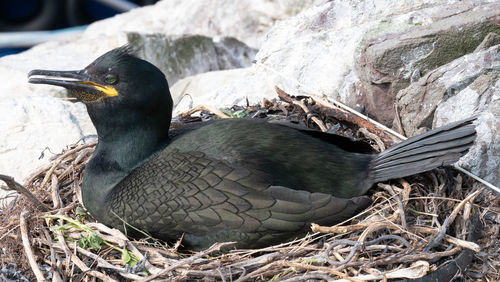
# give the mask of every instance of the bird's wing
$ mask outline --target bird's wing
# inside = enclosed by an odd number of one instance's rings
[[[268,122],[274,124],[286,127],[291,128],[323,141],[334,145],[344,150],[349,152],[369,154],[375,153],[374,149],[367,142],[357,139],[340,135],[334,133],[324,132],[314,129],[309,128],[301,124],[295,124],[288,121],[274,120]]]
[[[255,234],[288,234],[304,230],[309,223],[332,224],[347,219],[366,207],[369,203],[367,196],[350,199],[336,198],[326,194],[295,190],[279,186],[273,186],[272,177],[265,172],[234,165],[223,161],[210,158],[200,152],[183,153],[176,150],[168,153],[162,153],[135,170],[116,187],[116,191],[121,191],[113,195],[112,208],[123,220],[139,229],[148,230],[153,234],[158,234],[162,237],[175,236],[183,232],[207,240],[221,241],[242,240],[241,237],[259,239],[263,236]]]

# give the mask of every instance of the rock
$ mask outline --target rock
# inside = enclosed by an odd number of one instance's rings
[[[474,51],[475,52],[500,44],[500,36],[498,33],[490,32],[483,40],[480,45],[478,45]]]
[[[479,115],[476,129],[478,133],[475,144],[470,150],[468,154],[461,159],[460,163],[482,177],[496,185],[500,186],[500,177],[498,173],[498,165],[500,161],[500,110],[500,80],[500,44],[488,49],[461,57],[424,75],[418,82],[413,83],[407,88],[400,91],[397,96],[396,102],[401,118],[401,125],[408,136],[416,135],[427,129],[440,126],[458,120],[475,115]]]
[[[258,104],[265,98],[277,97],[273,85],[269,83],[264,74],[257,72],[252,68],[248,68],[210,72],[188,77],[179,81],[171,87],[171,92],[176,106],[174,110],[174,116],[196,106],[201,105],[210,106],[218,108],[229,107],[233,105],[237,105],[246,106],[247,102],[251,105]]]
[[[400,36],[404,38],[414,36],[419,32],[421,36],[430,35],[424,30],[431,29],[437,33],[437,25],[456,22],[465,15],[479,17],[494,14],[499,4],[486,1],[458,1],[454,2],[444,1],[370,1],[332,1],[322,5],[309,8],[298,15],[278,23],[269,32],[256,57],[259,71],[265,72],[271,81],[290,94],[305,94],[319,96],[325,95],[331,99],[338,99],[352,107],[366,106],[368,115],[378,118],[387,124],[392,123],[394,94],[382,96],[378,93],[387,93],[392,84],[390,74],[394,73],[394,77],[405,69],[399,70],[400,66],[405,66],[416,59],[408,55],[402,59],[392,58],[398,62],[391,65],[382,59],[376,63],[396,68],[380,70],[376,68],[364,69],[354,67],[364,46],[374,38],[388,39],[375,44],[379,44],[381,54],[388,54]],[[455,52],[450,58],[445,51],[440,65],[468,52],[472,52],[488,31],[499,27],[483,19],[483,26],[480,33],[476,34],[468,41],[471,47],[464,48],[464,52]],[[426,72],[428,68],[418,70],[410,68],[403,73],[417,78]],[[416,46],[406,46],[399,54],[424,52],[425,50]],[[444,43],[450,43],[453,50],[454,42],[442,41],[443,37],[435,37],[443,51],[447,48]],[[360,83],[360,76],[371,78]],[[370,79],[379,75],[379,79]],[[456,29],[456,35],[461,33]],[[455,30],[449,25],[450,30]]]
[[[481,75],[476,78],[465,88],[461,91],[447,99],[443,99],[438,105],[435,111],[434,127],[438,127],[470,116],[478,115],[478,120],[476,124],[477,137],[475,141],[475,145],[470,149],[468,154],[459,160],[459,164],[469,169],[475,174],[498,187],[500,187],[500,176],[499,172],[500,156],[500,78],[500,67],[495,70]]]
[[[363,49],[359,58],[356,63],[356,69],[360,79],[360,88],[361,94],[356,102],[366,106],[367,113],[389,126],[394,118],[393,102],[398,91],[408,86],[414,80],[447,63],[466,54],[473,52],[476,48],[490,32],[500,32],[500,26],[492,20],[500,8],[500,2],[490,4],[480,5],[474,9],[466,10],[452,16],[443,18],[425,26],[416,26],[402,33],[385,35],[383,37],[370,40]]]
[[[59,153],[69,144],[74,144],[84,137],[96,133],[87,114],[85,106],[81,103],[73,103],[45,95],[17,95],[13,94],[0,98],[0,111],[1,115],[0,124],[0,166],[0,172],[14,177],[16,181],[21,182],[35,169],[47,162],[51,155]],[[44,157],[40,159],[41,154],[47,147],[49,151],[44,151]]]
[[[428,73],[407,88],[402,90],[397,94],[396,103],[401,118],[401,122],[404,132],[409,136],[413,136],[419,133],[423,129],[428,129],[432,127],[432,123],[434,119],[434,113],[438,104],[442,100],[446,101],[449,98],[464,90],[480,76],[497,71],[500,67],[500,44],[488,49],[461,57]],[[464,102],[463,107],[469,103]]]
[[[211,37],[220,37],[227,36],[236,38],[254,48],[260,47],[263,38],[267,31],[276,21],[296,14],[302,10],[315,4],[325,2],[316,0],[260,0],[244,1],[222,0],[207,1],[189,0],[170,0],[159,2],[153,6],[142,7],[120,15],[94,23],[85,31],[85,36],[113,37],[123,32],[158,33],[174,35],[187,34],[198,34]]]
[[[0,58],[0,75],[11,78],[10,82],[0,86],[1,93],[46,93],[59,97],[68,97],[66,90],[60,87],[48,86],[35,86],[27,84],[27,73],[32,69],[80,69],[86,66],[103,53],[130,42],[131,45],[140,47],[139,55],[159,67],[166,75],[171,85],[178,80],[187,76],[210,71],[246,67],[250,66],[257,50],[248,47],[241,42],[233,38],[227,37],[216,39],[198,35],[170,36],[162,34],[153,34],[147,35],[134,33],[130,33],[126,41],[114,41],[102,45],[108,47],[97,54],[93,55],[96,50],[92,47],[96,43],[92,40],[80,39],[75,42],[51,42],[40,45],[20,54]]]
[[[169,36],[162,34],[148,34],[130,33],[128,37],[131,45],[139,47],[139,55],[144,59],[156,65],[166,76],[170,85],[172,85],[180,79],[188,76],[206,72],[238,68],[249,67],[256,54],[257,50],[250,48],[236,39],[229,37],[214,39],[205,36],[197,35]]]

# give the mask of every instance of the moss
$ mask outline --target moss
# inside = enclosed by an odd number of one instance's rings
[[[466,54],[473,52],[486,36],[489,32],[500,32],[500,26],[491,22],[484,22],[483,24],[477,25],[470,25],[452,29],[443,34],[438,35],[434,44],[434,51],[417,63],[420,67],[423,74],[438,67],[446,64]]]
[[[365,32],[363,37],[358,46],[361,48],[365,46],[368,42],[376,38],[389,34],[401,33],[408,30],[417,25],[418,24],[414,24],[405,22],[394,22],[390,20],[381,20],[377,25],[369,29]]]

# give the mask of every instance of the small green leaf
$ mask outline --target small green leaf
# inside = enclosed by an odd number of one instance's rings
[[[121,257],[121,259],[123,263],[124,264],[128,264],[130,262],[131,258],[130,254],[129,254],[128,250],[124,249],[123,249]]]
[[[62,230],[62,231],[70,229],[74,227],[74,226],[70,224],[67,224],[63,225],[56,225],[50,226],[50,230],[54,231],[58,230]]]
[[[231,117],[232,117],[232,113],[229,111],[225,109],[220,108],[219,110],[225,114]]]
[[[80,236],[81,237],[79,241],[78,242],[78,246],[85,249],[85,247],[86,249],[88,245],[88,241],[86,237],[84,237],[81,233]]]
[[[87,215],[87,211],[82,207],[81,206],[77,206],[75,210],[76,215],[86,216]]]
[[[95,250],[99,250],[103,241],[101,237],[95,233],[93,232],[92,232],[87,235],[87,239],[91,248]]]

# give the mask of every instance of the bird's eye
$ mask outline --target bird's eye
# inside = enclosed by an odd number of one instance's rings
[[[118,82],[118,78],[116,76],[109,74],[105,77],[105,82],[108,84],[116,84]]]

